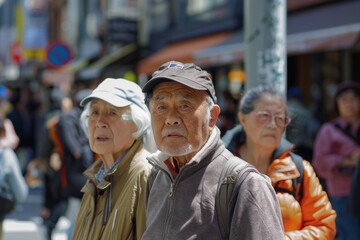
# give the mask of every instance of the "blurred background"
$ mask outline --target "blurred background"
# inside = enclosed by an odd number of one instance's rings
[[[59,108],[64,98],[74,91],[93,88],[106,77],[123,78],[136,82],[142,86],[162,63],[173,59],[185,62],[194,62],[212,74],[222,113],[218,124],[221,130],[225,131],[236,124],[237,105],[246,83],[245,62],[244,1],[240,0],[0,0],[0,110],[5,117],[14,109],[20,112],[20,120],[13,124],[20,140],[17,152],[25,176],[28,169],[28,163],[39,157],[40,147],[39,138],[41,130],[46,123],[48,113]],[[321,124],[334,117],[333,98],[338,83],[351,79],[360,82],[360,0],[288,0],[286,1],[273,1],[284,5],[286,14],[280,25],[284,28],[286,40],[284,44],[286,63],[286,90],[295,89],[287,92],[299,95],[302,103]],[[42,182],[28,182],[31,187],[29,201],[23,204],[22,210],[10,216],[4,227],[6,239],[27,239],[28,233],[38,231],[41,221],[38,217],[42,202]],[[264,5],[258,0],[259,8],[253,7],[249,15],[262,14]],[[60,239],[66,239],[65,235],[61,235],[61,229],[68,225],[65,218],[58,230]],[[25,224],[34,224],[29,229],[24,226],[16,229],[13,224]]]

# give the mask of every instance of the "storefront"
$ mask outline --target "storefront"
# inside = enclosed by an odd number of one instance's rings
[[[287,64],[287,87],[298,86],[304,91],[304,101],[314,113],[320,113],[319,117],[321,121],[332,117],[332,96],[334,87],[340,82],[349,79],[353,79],[360,76],[359,62],[360,48],[359,50],[360,32],[360,16],[359,12],[360,6],[360,1],[351,1],[342,3],[336,3],[300,12],[289,14],[287,20],[287,51],[288,55]],[[235,71],[244,69],[244,54],[245,46],[243,36],[245,35],[241,29],[217,45],[209,48],[204,48],[194,53],[193,58],[196,63],[212,72],[216,83],[217,92],[232,91],[238,94],[234,97],[239,97],[238,93],[241,89],[241,85],[237,84],[238,91],[234,90],[234,85],[230,78],[229,73]]]

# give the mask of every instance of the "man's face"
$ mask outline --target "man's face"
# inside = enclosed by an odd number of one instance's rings
[[[210,111],[209,105],[206,101],[207,91],[196,90],[176,82],[170,81],[158,84],[154,89],[152,97],[149,104],[154,134],[157,146],[159,150],[172,156],[179,157],[185,157],[186,162],[190,160],[201,148],[207,140],[220,112],[219,108],[216,104]]]

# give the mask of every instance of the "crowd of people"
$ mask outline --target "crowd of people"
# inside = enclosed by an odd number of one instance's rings
[[[120,78],[106,78],[93,89],[72,90],[68,96],[56,94],[52,110],[44,119],[35,153],[36,159],[28,163],[28,142],[21,142],[23,131],[18,129],[15,119],[20,119],[22,106],[14,98],[14,112],[0,118],[0,154],[6,150],[11,156],[13,176],[18,176],[18,183],[13,186],[16,202],[23,201],[29,191],[23,177],[29,168],[38,170],[43,178],[44,190],[44,205],[40,214],[49,240],[60,217],[66,212],[70,222],[68,239],[297,239],[360,239],[360,219],[355,199],[359,194],[355,184],[357,165],[360,154],[360,83],[347,81],[339,85],[334,98],[334,105],[339,117],[322,125],[314,120],[301,106],[301,92],[297,89],[290,89],[287,98],[273,86],[262,84],[246,91],[238,103],[238,110],[231,119],[231,129],[218,124],[222,114],[211,75],[195,64],[170,61],[160,66],[142,88],[134,82]],[[1,187],[5,175],[0,171]],[[309,132],[308,138],[302,137]]]

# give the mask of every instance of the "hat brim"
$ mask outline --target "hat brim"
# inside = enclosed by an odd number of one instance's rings
[[[96,92],[86,97],[80,102],[80,106],[84,106],[92,100],[95,99],[99,99],[105,101],[110,104],[116,107],[123,107],[128,106],[132,104],[131,102],[125,99],[111,93],[107,92]]]
[[[156,85],[162,82],[169,81],[174,81],[185,85],[191,88],[198,90],[203,90],[207,91],[208,89],[205,87],[197,83],[192,80],[188,79],[184,77],[173,76],[171,77],[157,76],[148,81],[143,87],[142,90],[144,92],[148,92],[154,89]]]

